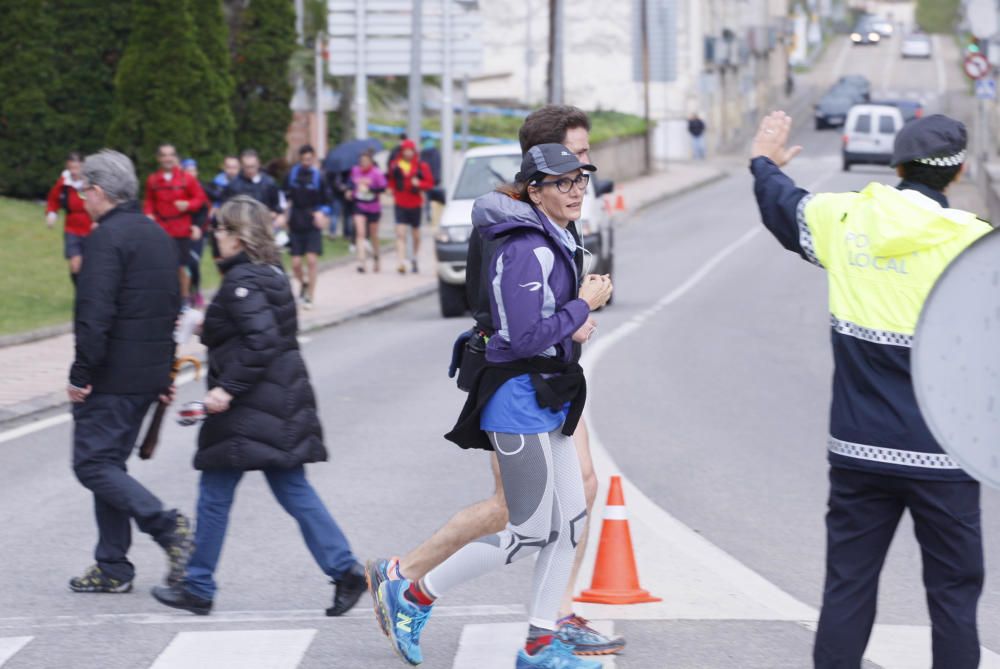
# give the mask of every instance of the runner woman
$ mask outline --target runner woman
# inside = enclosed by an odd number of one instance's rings
[[[84,241],[94,227],[94,223],[84,207],[84,202],[77,191],[83,186],[82,175],[83,158],[78,152],[72,152],[67,157],[64,170],[48,194],[46,210],[46,221],[50,228],[54,226],[58,218],[59,209],[65,210],[64,256],[68,263],[71,279],[75,285],[81,268],[84,248]]]
[[[478,376],[457,424],[447,438],[464,448],[496,450],[511,520],[505,530],[469,543],[419,581],[385,580],[378,589],[379,610],[396,650],[404,660],[413,665],[421,663],[420,635],[437,597],[471,579],[530,555],[537,555],[527,643],[517,656],[517,669],[598,669],[601,664],[574,656],[571,648],[555,638],[559,608],[571,571],[578,538],[587,514],[579,461],[571,438],[583,409],[586,391],[575,342],[584,343],[595,329],[589,313],[607,303],[613,289],[609,277],[591,276],[577,292],[576,242],[566,227],[579,217],[582,200],[594,166],[582,163],[561,144],[542,144],[527,151],[515,183],[505,192],[494,192],[478,199],[472,216],[485,236],[502,240],[491,263],[492,311],[499,328],[487,345],[487,368]],[[533,206],[525,209],[513,197]]]

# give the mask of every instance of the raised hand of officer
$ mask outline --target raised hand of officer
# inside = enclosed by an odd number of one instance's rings
[[[610,299],[613,288],[609,275],[603,275],[590,274],[585,277],[579,292],[579,298],[587,302],[592,311],[599,309],[607,304]]]
[[[791,130],[792,118],[782,111],[774,111],[763,118],[752,144],[751,153],[751,158],[762,157],[768,158],[778,166],[783,167],[802,151],[802,147],[797,145],[790,148],[786,146]]]
[[[221,413],[227,411],[230,407],[232,396],[222,388],[217,386],[211,389],[206,395],[203,402],[208,413]]]

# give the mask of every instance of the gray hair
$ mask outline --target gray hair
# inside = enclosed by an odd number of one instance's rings
[[[242,244],[244,250],[252,262],[260,264],[280,265],[280,254],[273,235],[271,213],[266,206],[249,196],[239,195],[227,201],[217,212],[217,221],[220,228],[237,237]]]
[[[87,156],[83,164],[82,173],[83,179],[88,185],[100,187],[112,202],[117,203],[136,200],[138,192],[138,181],[133,163],[125,154],[109,149],[104,149],[98,153]]]

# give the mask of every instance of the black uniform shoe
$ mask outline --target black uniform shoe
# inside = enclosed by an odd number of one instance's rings
[[[97,565],[89,567],[83,576],[72,578],[69,582],[69,587],[73,592],[84,593],[129,593],[132,589],[132,580],[124,581],[111,578],[102,572]]]
[[[193,533],[190,523],[184,515],[178,512],[176,516],[175,526],[168,534],[161,538],[160,543],[167,555],[168,563],[168,571],[165,581],[168,586],[173,587],[180,584],[184,576],[187,564],[194,550]]]
[[[333,605],[326,610],[326,615],[331,617],[340,616],[348,612],[358,601],[360,597],[367,589],[367,583],[365,569],[360,563],[356,563],[335,582]]]
[[[197,615],[209,615],[213,605],[212,600],[197,597],[181,587],[177,586],[170,587],[154,586],[152,594],[155,599],[166,606],[187,611]]]

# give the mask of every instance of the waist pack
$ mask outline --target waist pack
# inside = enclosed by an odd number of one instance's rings
[[[449,378],[457,378],[456,382],[459,389],[468,393],[473,386],[477,377],[486,365],[486,346],[488,339],[485,333],[477,328],[473,328],[460,334],[453,347],[451,363],[449,367]]]

